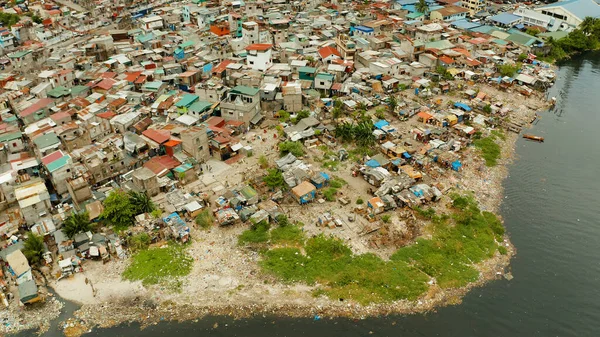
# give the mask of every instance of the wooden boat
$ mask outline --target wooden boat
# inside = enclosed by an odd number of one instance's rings
[[[544,137],[532,135],[530,134],[524,134],[523,137],[524,138],[531,140],[537,141],[540,142],[544,142]]]

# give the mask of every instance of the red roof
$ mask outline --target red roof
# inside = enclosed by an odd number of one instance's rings
[[[216,116],[212,116],[206,120],[206,122],[209,126],[213,126],[220,127],[224,125],[224,119],[221,117]]]
[[[105,112],[96,114],[96,116],[105,119],[110,119],[117,115],[113,112],[111,111],[107,111]]]
[[[19,115],[22,117],[25,117],[34,113],[44,108],[45,108],[53,102],[53,100],[49,98],[43,98],[38,100],[38,101],[27,108],[25,110],[21,111]]]
[[[159,144],[160,144],[164,143],[170,139],[170,132],[165,130],[148,129],[148,130],[143,131],[142,134],[146,137]]]
[[[66,111],[60,111],[62,112],[58,112],[49,116],[52,120],[56,121],[65,118],[69,118],[72,116]]]
[[[226,70],[226,68],[229,64],[236,63],[232,60],[225,60],[223,61],[213,69],[213,73],[218,74],[219,74]]]
[[[137,84],[142,84],[146,82],[147,76],[143,75],[141,76],[139,76],[134,83]]]
[[[271,44],[253,44],[246,47],[245,50],[249,51],[253,50],[260,51],[265,51],[271,48],[272,48],[273,45]]]
[[[335,48],[331,46],[328,46],[321,48],[318,52],[322,59],[330,56],[331,55],[335,55],[339,57],[341,57],[341,55],[339,51]]]
[[[453,64],[455,61],[451,58],[445,55],[443,55],[438,58],[442,63],[447,64]]]
[[[169,147],[174,147],[182,143],[182,141],[180,140],[175,139],[171,139],[165,143],[164,142],[164,146]]]
[[[140,76],[142,72],[132,72],[130,73],[126,73],[126,81],[131,82],[135,82],[136,79]]]
[[[174,158],[167,155],[158,157],[154,157],[145,163],[144,162],[144,167],[149,169],[157,175],[166,174],[170,170],[180,165],[180,162]]]
[[[115,80],[109,78],[105,78],[107,79],[104,79],[95,85],[95,87],[99,87],[100,89],[107,90],[111,89],[112,87],[116,82]]]
[[[101,74],[101,77],[104,78],[111,78],[111,79],[117,76],[117,73],[113,72],[105,72]]]
[[[42,163],[45,165],[47,165],[63,157],[64,156],[61,150],[58,150],[42,158]]]

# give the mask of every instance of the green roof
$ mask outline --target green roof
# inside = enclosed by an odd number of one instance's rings
[[[193,168],[193,166],[187,163],[184,163],[174,169],[174,171],[179,172],[177,173],[182,173],[187,171]]]
[[[68,88],[61,86],[59,86],[51,90],[47,93],[47,95],[53,98],[57,98],[65,96],[67,96],[70,94],[70,90]]]
[[[187,41],[183,43],[178,46],[183,49],[194,46],[196,42],[194,41]]]
[[[154,35],[153,33],[149,33],[144,35],[142,34],[136,36],[136,40],[141,43],[144,43],[152,40],[153,38],[154,40]]]
[[[159,89],[163,84],[163,82],[161,81],[154,81],[152,82],[147,82],[144,86],[145,89],[151,90],[155,90],[155,91]]]
[[[320,73],[316,75],[317,80],[318,79],[321,79],[329,81],[333,81],[334,77],[334,76],[328,73]]]
[[[34,139],[34,142],[38,148],[39,149],[41,149],[49,147],[56,144],[60,143],[59,139],[55,133],[49,133],[38,137]]]
[[[194,112],[201,113],[210,109],[213,104],[209,102],[199,100],[195,102],[189,107],[189,110]]]
[[[419,18],[420,17],[424,15],[423,13],[417,12],[412,12],[414,13],[410,13],[406,15],[406,18],[413,19]]]
[[[22,51],[16,52],[14,53],[9,55],[9,58],[20,58],[25,56],[31,53],[31,51],[29,50],[24,50],[26,51]]]
[[[1,134],[0,137],[0,142],[6,142],[21,138],[22,137],[22,133],[20,132],[12,132],[14,133],[9,133]]]
[[[64,155],[64,156],[46,165],[47,170],[51,173],[65,166],[68,162],[70,158],[68,155]]]
[[[257,191],[250,186],[246,186],[239,192],[248,200],[252,198],[257,195]]]
[[[179,101],[175,103],[175,106],[178,107],[190,107],[192,104],[193,103],[199,99],[200,98],[196,95],[190,94],[185,94]]]
[[[86,92],[90,89],[88,88],[90,87],[82,85],[78,85],[71,88],[71,94],[76,96],[77,95],[81,93]]]
[[[316,73],[317,69],[312,67],[310,67],[304,66],[306,67],[301,67],[299,68],[299,72],[306,73]]]
[[[538,34],[537,36],[543,38],[549,38],[551,37],[556,40],[559,40],[567,36],[568,36],[569,33],[564,31],[556,31],[554,32],[547,32]]]
[[[507,45],[508,43],[508,42],[502,39],[495,39],[491,41],[493,42],[500,45]]]
[[[240,85],[233,88],[231,90],[232,93],[237,93],[250,96],[253,96],[259,93],[259,89],[251,87],[245,86]]]
[[[532,36],[527,34],[514,31],[512,31],[510,35],[506,38],[506,40],[525,46],[530,46],[538,40],[536,38]]]

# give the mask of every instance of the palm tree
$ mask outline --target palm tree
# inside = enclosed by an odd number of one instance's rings
[[[389,112],[393,114],[395,113],[395,110],[398,105],[398,102],[397,97],[392,94],[392,95],[389,96],[388,103]]]
[[[29,263],[33,265],[38,263],[43,260],[43,256],[45,249],[44,244],[43,237],[35,234],[33,232],[29,232],[28,237],[24,243],[24,247],[23,252],[27,259],[28,259]]]
[[[429,7],[426,1],[424,0],[420,0],[416,3],[415,8],[418,12],[425,14],[423,15],[427,15],[428,11],[429,11]]]
[[[129,198],[134,210],[135,210],[135,214],[150,213],[156,208],[150,197],[144,192],[140,192],[130,191],[129,194]]]
[[[587,16],[589,17],[585,17],[579,27],[585,35],[589,35],[593,33],[598,23],[598,19],[591,17]]]
[[[92,228],[88,212],[77,213],[73,212],[64,222],[63,231],[67,237],[71,238],[77,234],[82,232],[86,232],[91,230]]]

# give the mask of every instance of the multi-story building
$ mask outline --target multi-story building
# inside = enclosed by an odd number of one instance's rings
[[[222,117],[226,120],[238,120],[243,122],[248,127],[253,118],[260,113],[260,89],[246,86],[237,86],[230,90],[225,99],[220,103]]]
[[[481,11],[485,8],[485,1],[483,0],[462,0],[461,5],[464,8],[468,9],[471,16]]]
[[[273,65],[272,60],[272,44],[252,44],[245,48],[248,53],[246,58],[247,64],[250,68],[254,70],[265,71]]]

